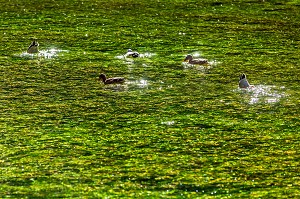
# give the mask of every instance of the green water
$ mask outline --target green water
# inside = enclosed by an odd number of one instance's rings
[[[170,1],[166,0],[158,1],[93,1],[17,0],[1,1],[0,14],[1,49],[0,54],[1,89],[0,96],[0,152],[0,196],[16,198],[86,197],[97,198],[111,197],[148,198],[246,198],[300,197],[299,159],[299,53],[300,1],[292,1]],[[127,80],[124,85],[105,85],[97,79],[101,72],[110,77],[121,76]],[[193,66],[182,62],[187,54],[208,59],[211,66]],[[244,90],[237,87],[240,73],[245,73],[250,83],[254,85],[253,89]],[[33,38],[38,40],[41,54],[29,56],[26,51]],[[130,48],[140,52],[143,56],[134,60],[121,57]]]

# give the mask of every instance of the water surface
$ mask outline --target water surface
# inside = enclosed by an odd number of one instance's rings
[[[1,110],[0,119],[0,146],[2,153],[0,168],[2,172],[0,192],[6,197],[139,197],[143,198],[176,197],[231,198],[293,197],[299,195],[299,134],[299,2],[295,1],[180,1],[89,1],[16,0],[1,2],[0,14],[2,46],[0,56],[1,88],[0,97]],[[105,85],[97,79],[102,72],[111,77],[121,76],[127,79],[123,85]],[[212,62],[209,67],[190,65],[182,62],[188,53]],[[254,88],[247,90],[237,89],[240,73],[245,73]],[[34,56],[24,53],[34,37],[40,43],[40,53]],[[130,47],[144,55],[136,59],[126,59],[122,57]]]

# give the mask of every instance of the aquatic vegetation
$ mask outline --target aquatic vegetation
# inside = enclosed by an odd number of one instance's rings
[[[266,198],[299,196],[299,116],[299,33],[300,9],[298,1],[185,1],[181,0],[169,1],[122,0],[118,1],[90,1],[15,0],[3,2],[0,7],[1,35],[0,65],[1,79],[0,106],[0,139],[1,161],[0,193],[1,197],[26,198],[106,198]],[[210,67],[185,65],[181,62],[187,54],[206,59],[211,63]],[[128,81],[121,85],[105,85],[98,81],[100,72],[113,77],[124,77]],[[240,73],[248,74],[254,89],[238,89]],[[25,53],[32,38],[36,38],[39,43],[39,53],[33,55]],[[128,48],[136,50],[142,55],[137,58],[123,58]]]

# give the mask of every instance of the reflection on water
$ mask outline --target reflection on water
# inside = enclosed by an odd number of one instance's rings
[[[265,85],[256,85],[256,86],[245,89],[243,89],[239,88],[239,91],[245,94],[246,94],[247,100],[249,104],[255,104],[260,102],[265,103],[274,103],[279,102],[280,99],[286,95],[282,92],[279,92],[277,88],[277,91],[275,86]],[[280,89],[284,89],[284,87],[280,87]]]
[[[33,58],[37,57],[42,58],[40,57],[48,59],[58,56],[58,53],[63,52],[69,52],[66,50],[64,50],[52,48],[53,49],[42,50],[38,52],[40,53],[33,54],[29,54],[31,53],[24,52],[19,55],[18,56],[26,58]]]

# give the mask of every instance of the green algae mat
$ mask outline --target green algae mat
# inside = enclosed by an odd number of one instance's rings
[[[199,1],[167,0],[141,1],[123,0],[118,1],[70,0],[61,1],[51,0],[0,0],[0,71],[1,75],[0,82],[0,198],[300,198],[299,114],[300,33],[300,1],[255,0],[243,1],[219,1],[211,0]],[[125,83],[118,85],[104,85],[98,78],[100,73],[104,73],[109,77],[125,77]],[[209,65],[193,65],[182,61],[188,54],[208,60]],[[253,87],[247,89],[238,88],[239,77],[244,72]],[[29,55],[26,50],[34,38],[39,44],[39,53]],[[139,58],[124,58],[128,49],[140,52]]]

